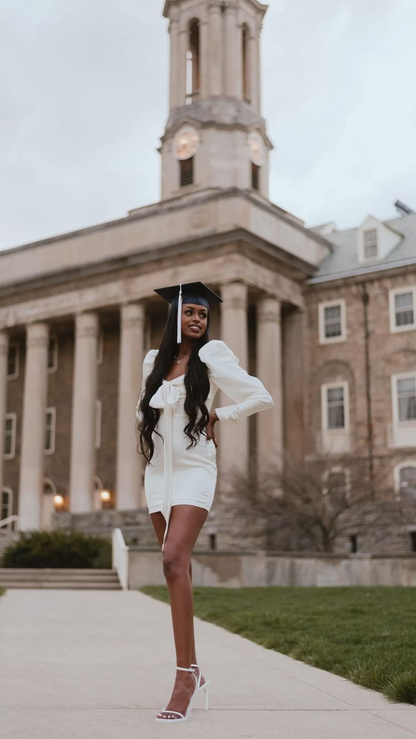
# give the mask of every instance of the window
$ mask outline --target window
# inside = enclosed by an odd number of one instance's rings
[[[55,439],[56,417],[56,408],[46,408],[45,433],[45,454],[53,454],[55,451]]]
[[[58,341],[57,336],[51,336],[49,340],[48,353],[48,372],[53,372],[57,370],[58,360]]]
[[[17,379],[19,372],[19,345],[16,343],[10,343],[8,352],[7,375],[7,379]]]
[[[416,308],[416,288],[413,287],[390,291],[390,317],[391,331],[395,332],[404,331],[416,328],[415,312]]]
[[[321,433],[317,438],[317,442],[320,448],[320,453],[337,454],[350,453],[351,447],[349,409],[349,389],[348,382],[344,381],[324,384],[321,387],[321,400],[322,428]]]
[[[398,496],[402,498],[409,498],[414,501],[416,501],[416,460],[402,463],[396,467],[394,475],[395,477],[395,489]]]
[[[345,406],[344,389],[341,387],[327,388],[327,427],[329,430],[340,429],[345,429]]]
[[[363,244],[363,259],[366,260],[374,259],[378,257],[378,248],[377,229],[368,229],[363,232],[364,243]]]
[[[102,416],[102,403],[99,399],[96,402],[95,426],[95,447],[96,449],[100,448],[101,444],[101,438]]]
[[[2,490],[0,505],[0,520],[5,519],[13,515],[13,492],[10,488],[4,487]],[[9,530],[14,526],[14,522],[9,522],[11,523],[5,525],[7,530]]]
[[[391,377],[392,386],[392,423],[388,429],[388,445],[393,448],[396,447],[416,447],[416,372],[394,375]]]
[[[330,301],[319,304],[319,339],[320,343],[333,343],[346,340],[346,321],[345,300],[337,300],[335,301]]]
[[[5,415],[5,429],[4,452],[4,459],[11,459],[15,457],[16,437],[16,423],[17,417],[15,413],[9,413]]]
[[[416,375],[409,375],[397,379],[397,417],[399,423],[412,422],[416,422]]]
[[[200,88],[200,27],[198,19],[194,19],[189,23],[188,49],[186,59],[186,104],[192,104],[193,100],[198,96]]]
[[[252,173],[252,188],[255,190],[259,191],[260,187],[260,166],[255,164],[252,161],[251,165]]]
[[[184,187],[193,184],[194,180],[194,157],[190,157],[189,159],[183,160],[179,162],[180,168],[180,187]]]

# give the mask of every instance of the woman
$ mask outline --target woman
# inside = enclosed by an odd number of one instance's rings
[[[178,671],[169,704],[154,720],[165,723],[185,721],[189,718],[196,693],[205,689],[205,708],[208,709],[208,685],[197,663],[194,639],[191,555],[198,535],[212,505],[217,478],[215,425],[218,420],[232,424],[245,417],[273,406],[272,398],[258,378],[251,376],[239,366],[239,360],[223,341],[209,340],[210,306],[222,299],[200,282],[162,288],[155,291],[170,303],[170,311],[159,350],[152,349],[146,354],[143,364],[142,394],[136,408],[141,451],[147,461],[144,480],[146,500],[156,534],[163,553],[163,568],[169,591]],[[232,405],[211,410],[214,397],[219,388],[235,401]]]

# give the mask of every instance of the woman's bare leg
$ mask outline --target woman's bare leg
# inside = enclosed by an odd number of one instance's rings
[[[165,543],[163,555],[163,568],[169,591],[177,662],[178,666],[189,667],[192,662],[196,663],[193,621],[193,601],[190,560],[191,554],[200,530],[208,515],[208,510],[190,505],[176,505],[172,507],[168,533]],[[176,678],[171,698],[166,708],[182,712],[186,711],[190,697],[194,691],[195,683],[194,677],[189,673],[176,670]],[[151,514],[159,543],[162,543],[165,526],[164,519],[161,513]],[[174,720],[174,715],[170,718],[166,718],[166,714],[158,715],[167,720]],[[163,530],[160,520],[160,515],[163,520]]]
[[[164,517],[162,513],[156,512],[158,513],[151,514],[151,516],[155,530],[158,540],[160,546],[162,546],[163,539],[165,528],[165,521]],[[192,619],[191,651],[192,661],[193,664],[198,664],[197,662],[195,642],[194,629],[194,622]],[[190,559],[189,564],[189,575],[192,585],[192,563]],[[201,684],[205,683],[205,678],[201,675]]]

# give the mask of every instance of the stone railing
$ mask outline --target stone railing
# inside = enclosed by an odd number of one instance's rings
[[[194,586],[236,587],[285,586],[305,587],[342,586],[416,586],[416,554],[402,555],[351,554],[347,556],[328,554],[253,551],[247,552],[196,551],[192,555],[192,578]],[[163,572],[161,551],[134,547],[129,547],[128,588],[133,589],[146,585],[155,585],[166,584]]]
[[[7,529],[10,530],[18,531],[19,527],[18,525],[19,517],[19,516],[14,514],[14,515],[9,516],[6,518],[0,520],[0,529],[5,527],[12,523],[16,522],[16,525],[11,529]]]
[[[113,530],[112,539],[112,569],[117,571],[120,583],[124,589],[128,589],[129,569],[129,548],[125,543],[121,529],[118,528]]]

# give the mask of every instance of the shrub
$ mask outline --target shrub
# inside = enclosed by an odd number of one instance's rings
[[[84,534],[80,532],[50,531],[42,531],[35,530],[28,532],[21,532],[19,540],[6,548],[4,552],[2,566],[13,568],[111,568],[111,554],[112,548],[111,541],[106,538]]]

